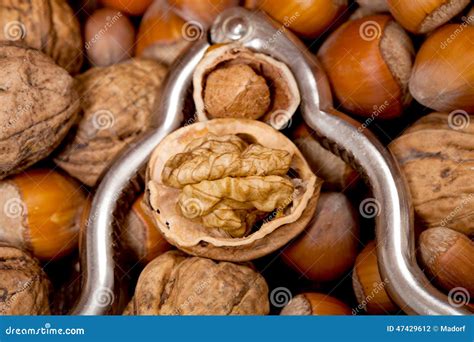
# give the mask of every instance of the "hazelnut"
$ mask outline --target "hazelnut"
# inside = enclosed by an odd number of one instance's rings
[[[34,49],[10,45],[0,45],[0,87],[2,95],[2,105],[0,109],[0,180],[11,174],[17,173],[49,155],[59,144],[75,121],[79,110],[78,96],[73,86],[73,80],[67,71],[56,65],[49,57]]]
[[[51,285],[46,275],[37,262],[24,252],[16,248],[0,244],[0,315],[49,315],[50,311],[48,298]]]
[[[111,7],[131,15],[140,15],[144,13],[148,7],[152,4],[153,0],[100,0],[103,5],[106,6]]]
[[[228,117],[258,119],[266,113],[270,105],[270,90],[266,83],[265,78],[256,74],[250,66],[243,64],[236,64],[213,71],[207,76],[206,85],[204,91],[204,105],[208,113],[211,118],[223,118]]]
[[[412,74],[409,83],[409,89],[413,97],[424,106],[440,111],[464,110],[469,113],[474,114],[474,72],[472,65],[474,58],[474,26],[452,24],[448,24],[433,32],[421,46],[416,56]]]
[[[205,1],[183,0],[153,1],[146,11],[141,21],[138,33],[136,51],[137,56],[154,59],[166,65],[171,65],[188,46],[193,42],[203,37],[207,28],[221,11],[238,3],[238,0],[209,0]]]
[[[320,48],[318,55],[329,78],[334,94],[343,108],[352,113],[367,117],[377,117],[383,119],[393,118],[401,115],[404,108],[411,102],[411,97],[408,91],[408,81],[410,77],[414,52],[411,40],[402,28],[387,15],[373,15],[359,19],[346,22],[333,33],[329,37]]]
[[[442,288],[447,291],[460,287],[465,289],[469,298],[473,298],[474,294],[474,282],[472,278],[474,274],[474,264],[472,261],[474,257],[474,243],[465,235],[450,229],[441,227],[428,229],[421,233],[419,240],[419,246],[421,262],[425,266],[425,270],[434,282]]]
[[[303,156],[287,137],[262,122],[245,119],[215,119],[186,126],[165,137],[152,153],[147,172],[147,189],[152,210],[159,229],[168,242],[191,254],[218,260],[243,261],[255,259],[278,249],[301,232],[308,223],[315,210],[321,182],[311,171]]]
[[[170,251],[158,257],[148,264],[142,272],[139,277],[134,296],[125,313],[131,315],[264,315],[269,313],[268,288],[264,278],[250,267],[226,262],[217,262],[210,259],[195,257],[189,257],[177,251]]]
[[[293,115],[300,103],[300,96],[294,76],[286,65],[264,54],[256,53],[236,43],[223,45],[209,49],[194,71],[193,80],[194,91],[193,95],[198,120],[203,121],[218,117],[226,117],[256,119],[266,122],[276,129],[282,129],[289,126]]]
[[[161,65],[153,61],[137,59],[103,68],[93,68],[77,77],[77,88],[81,97],[82,117],[73,135],[68,140],[63,148],[55,157],[55,162],[63,169],[86,185],[94,186],[97,182],[103,171],[107,169],[119,153],[133,142],[150,127],[153,121],[154,105],[158,98],[161,84],[166,73],[166,69]]]
[[[120,12],[114,9],[103,8],[94,12],[87,20],[85,27],[85,46],[88,58],[92,65],[97,66],[107,66],[121,62],[129,58],[133,55],[133,51],[135,35],[135,30],[133,25],[129,19]]]
[[[329,30],[332,25],[343,12],[347,8],[348,2],[347,0],[275,0],[271,1],[263,0],[252,0],[247,2],[247,7],[260,9],[268,13],[271,17],[279,22],[299,35],[308,38],[315,38]]]
[[[208,0],[204,1],[188,0],[168,0],[169,3],[178,14],[183,18],[189,21],[197,21],[206,25],[210,25],[220,12],[228,8],[240,5],[239,4],[239,0]]]
[[[396,313],[400,310],[393,302],[388,295],[385,289],[388,281],[387,279],[382,280],[378,267],[375,242],[369,242],[357,257],[353,271],[352,279],[353,281],[353,288],[359,305],[355,311],[364,310],[369,314],[381,315],[384,314]]]
[[[360,116],[387,119],[400,116],[406,106],[410,103],[411,99],[408,89],[408,82],[411,74],[414,49],[410,38],[400,26],[387,15],[374,15],[346,22],[333,33],[329,37],[320,48],[318,55],[327,74],[335,96],[345,110]]]
[[[429,32],[439,27],[447,22],[463,10],[470,2],[469,0],[452,0],[448,1],[444,0],[432,0],[427,2],[423,2],[410,0],[387,0],[390,12],[401,25],[406,29],[414,33],[420,34]]]
[[[14,0],[4,0],[0,9],[0,27],[2,28],[3,36],[1,40],[15,42],[20,42],[27,46],[41,51],[52,58],[60,66],[72,73],[76,73],[80,70],[82,63],[82,38],[79,24],[67,2],[63,0],[30,0],[26,1]]]
[[[304,293],[298,295],[291,299],[289,303],[282,309],[280,315],[314,315],[318,316],[325,315],[351,315],[351,308],[341,301],[331,296],[319,293]]]
[[[390,149],[398,160],[409,186],[417,224],[420,228],[447,227],[469,235],[474,235],[474,223],[471,218],[474,211],[474,201],[472,201],[472,186],[474,179],[474,170],[473,165],[474,155],[473,151],[474,143],[474,126],[468,124],[473,118],[463,111],[450,113],[434,113],[423,117],[390,144]]]
[[[338,157],[323,147],[321,145],[311,128],[304,123],[300,123],[291,133],[291,137],[297,147],[305,157],[311,168],[316,175],[324,180],[323,189],[339,191],[345,191],[349,188],[353,188],[358,182],[359,175],[356,171]]]
[[[314,281],[323,282],[339,279],[351,270],[357,256],[359,240],[359,226],[357,214],[346,196],[341,193],[321,193],[315,215],[302,234],[301,234],[284,249],[282,255],[287,264],[306,277]]]
[[[163,237],[155,223],[153,216],[153,214],[148,206],[143,200],[144,195],[141,195],[134,203],[126,219],[125,225],[121,231],[121,239],[126,251],[130,252],[135,260],[145,263],[149,262],[165,252],[172,248],[172,247]]]
[[[16,247],[29,251],[35,256],[44,260],[57,259],[71,252],[77,248],[79,228],[78,222],[85,198],[81,188],[75,181],[55,171],[46,169],[32,169],[28,171],[7,179],[0,182],[0,223],[0,240]]]

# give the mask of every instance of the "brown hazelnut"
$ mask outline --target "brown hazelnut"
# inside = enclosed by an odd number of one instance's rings
[[[345,110],[364,117],[387,119],[400,116],[404,108],[412,101],[408,88],[408,82],[411,74],[414,51],[413,45],[409,37],[403,29],[389,15],[374,15],[346,22],[328,37],[317,53],[327,74],[335,96]]]
[[[244,119],[215,119],[186,126],[165,137],[152,153],[147,172],[147,190],[154,217],[163,236],[172,244],[188,253],[218,260],[243,261],[255,259],[278,249],[302,231],[308,223],[315,210],[321,182],[312,172],[302,155],[289,139],[268,125],[259,121]]]
[[[252,68],[244,64],[236,64],[214,70],[207,76],[206,85],[204,91],[204,105],[208,114],[212,118],[223,118],[227,117],[257,119],[264,115],[267,111],[270,105],[270,90],[266,83],[265,78],[256,74]]]
[[[38,263],[27,254],[16,248],[3,245],[0,246],[0,315],[49,315],[50,311],[48,298],[50,289],[50,282]]]
[[[204,121],[212,118],[225,117],[256,119],[266,122],[278,130],[289,126],[293,115],[300,103],[300,95],[293,75],[286,65],[266,55],[254,52],[237,44],[226,44],[209,49],[194,71],[193,80],[194,91],[193,95],[198,121]]]
[[[128,215],[124,226],[121,231],[121,241],[127,251],[131,253],[134,259],[144,263],[147,263],[159,256],[173,247],[164,238],[157,227],[153,217],[153,214],[147,204],[143,202],[144,197],[142,194],[134,203]]]
[[[239,5],[239,0],[208,0],[204,1],[188,0],[168,0],[168,2],[179,15],[183,18],[189,21],[198,21],[206,25],[210,25],[220,12],[228,8]]]
[[[217,262],[210,259],[195,257],[189,257],[177,251],[170,251],[158,257],[148,264],[140,275],[134,296],[125,313],[131,315],[264,315],[269,313],[268,288],[264,278],[250,267],[226,262]]]
[[[419,1],[407,0],[387,0],[390,12],[401,25],[406,29],[414,33],[420,34],[429,32],[443,25],[460,12],[469,4],[470,0],[452,0],[448,1],[442,0]]]
[[[357,313],[364,309],[369,314],[381,315],[384,314],[396,313],[400,310],[393,302],[388,295],[385,288],[388,282],[387,278],[382,280],[378,267],[375,241],[368,243],[358,256],[356,260],[352,275],[353,287],[359,306],[352,312]]]
[[[323,147],[321,145],[314,133],[305,123],[301,123],[291,133],[292,139],[301,152],[305,157],[315,174],[324,180],[323,189],[339,191],[344,191],[354,187],[358,182],[359,175],[356,171],[338,157]]]
[[[0,182],[0,240],[12,245],[31,252],[35,256],[44,260],[57,259],[72,252],[77,248],[79,229],[79,220],[85,200],[85,196],[79,184],[72,179],[55,171],[46,169],[31,169],[25,172]]]
[[[99,0],[103,5],[111,7],[129,14],[134,15],[139,15],[143,14],[153,1],[154,0]]]
[[[474,201],[472,201],[472,186],[474,179],[474,170],[472,161],[474,157],[473,149],[474,145],[474,125],[468,123],[473,119],[464,111],[455,111],[450,114],[444,113],[433,113],[420,119],[402,135],[390,144],[390,148],[399,162],[410,189],[417,225],[422,228],[447,227],[469,235],[474,235],[474,223],[471,218],[474,211]]]
[[[129,19],[120,12],[114,9],[103,8],[94,12],[87,20],[85,27],[85,46],[88,58],[92,65],[97,66],[107,66],[118,63],[130,58],[133,54],[133,50],[135,35],[135,30],[133,25]]]
[[[456,288],[463,288],[466,293],[467,300],[474,297],[474,265],[473,261],[474,255],[474,243],[465,235],[450,229],[441,227],[428,229],[421,233],[419,240],[419,246],[421,261],[425,267],[425,271],[436,284],[448,292]]]
[[[351,310],[348,305],[337,299],[328,295],[319,293],[304,293],[298,295],[291,299],[289,303],[282,309],[280,315],[315,315],[319,316],[324,315],[351,315]]]
[[[94,186],[103,171],[107,169],[119,153],[150,127],[153,121],[154,104],[159,96],[161,84],[167,70],[161,65],[153,61],[137,59],[103,68],[93,68],[77,77],[77,87],[81,98],[82,116],[77,128],[65,146],[55,158],[55,162],[67,172],[89,186]]]
[[[463,110],[474,115],[474,69],[471,64],[474,59],[474,26],[452,24],[448,24],[433,32],[422,45],[417,53],[411,77],[409,83],[409,89],[413,97],[423,105],[438,111],[446,111]]]
[[[257,8],[266,12],[274,19],[281,23],[285,29],[287,28],[301,36],[309,38],[315,38],[325,33],[332,26],[339,16],[341,16],[348,4],[347,0],[274,0],[270,1],[264,0],[247,0],[246,4],[248,8]]]
[[[0,87],[2,91],[2,105],[0,109],[0,180],[11,174],[17,173],[49,155],[58,145],[65,136],[75,120],[79,111],[78,93],[74,90],[72,77],[63,69],[55,64],[52,59],[34,49],[10,45],[0,45]]]
[[[288,265],[306,277],[314,281],[323,282],[335,280],[343,276],[351,270],[357,256],[359,240],[359,226],[357,214],[346,196],[341,193],[321,193],[315,215],[304,231],[283,250],[282,256]]]
[[[26,1],[14,0],[4,0],[0,9],[0,27],[3,34],[2,40],[23,43],[27,46],[41,51],[55,60],[56,63],[70,72],[75,73],[80,70],[82,63],[82,38],[79,24],[67,2],[63,0],[30,0]]]

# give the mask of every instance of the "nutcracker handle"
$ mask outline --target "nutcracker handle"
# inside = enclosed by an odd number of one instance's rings
[[[262,12],[251,12],[242,8],[232,8],[221,13],[211,29],[211,43],[238,42],[255,51],[267,54],[285,63],[293,71],[302,97],[301,110],[304,121],[314,130],[324,147],[340,157],[360,173],[367,182],[372,191],[377,212],[376,223],[377,253],[381,276],[391,297],[403,311],[410,314],[433,315],[458,315],[471,313],[465,309],[452,306],[448,302],[447,297],[432,286],[416,262],[413,222],[413,211],[410,195],[403,176],[394,157],[377,139],[369,130],[363,128],[353,120],[333,108],[329,84],[325,75],[314,55],[291,33],[286,25],[277,24]]]

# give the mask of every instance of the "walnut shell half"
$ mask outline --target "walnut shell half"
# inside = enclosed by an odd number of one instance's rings
[[[72,73],[77,73],[80,69],[83,61],[82,48],[82,38],[79,23],[75,17],[73,12],[66,0],[2,0],[0,7],[0,27],[3,34],[2,40],[13,41],[20,41],[30,47],[41,51],[53,58],[56,63]]]
[[[166,72],[166,68],[156,62],[150,60],[136,59],[103,68],[93,68],[77,77],[77,87],[81,98],[82,116],[74,136],[66,145],[64,149],[56,156],[55,161],[59,166],[71,175],[87,185],[94,186],[103,172],[108,168],[118,154],[137,139],[140,135],[150,128],[154,120],[153,113],[155,101],[159,97],[161,84]]]
[[[189,257],[178,251],[170,251],[158,257],[148,264],[140,275],[133,298],[123,314],[132,315],[264,315],[269,313],[268,288],[266,282],[262,276],[247,266],[224,262],[218,262],[208,259],[196,257]]]
[[[204,121],[214,118],[237,118],[258,119],[268,123],[276,129],[283,129],[289,126],[292,117],[300,102],[300,95],[296,81],[290,69],[283,63],[267,55],[254,52],[238,44],[228,44],[209,49],[196,68],[193,77],[194,91],[193,95],[196,108],[196,113],[198,121]]]
[[[0,315],[46,315],[50,313],[48,297],[50,288],[50,283],[45,274],[37,262],[28,255],[17,248],[0,245]]]
[[[245,261],[254,259],[275,251],[303,231],[314,213],[319,195],[321,181],[315,176],[301,153],[289,139],[268,125],[259,121],[244,119],[216,119],[187,126],[167,136],[155,149],[148,164],[147,179],[147,189],[149,193],[149,202],[158,226],[163,235],[170,243],[191,254],[219,260],[238,261]],[[185,192],[186,186],[182,190],[165,184],[170,160],[177,156],[184,155],[188,147],[198,141],[205,141],[213,143],[212,148],[219,150],[224,149],[216,140],[230,135],[234,136],[236,140],[243,141],[279,152],[286,152],[291,156],[288,173],[282,177],[296,184],[293,191],[287,198],[281,210],[264,210],[264,215],[259,222],[242,237],[229,236],[226,225],[220,229],[211,229],[202,221],[197,221],[186,215],[180,206],[181,195]],[[211,171],[204,182],[200,177],[205,173],[207,155],[192,174],[199,179],[192,184],[210,184],[209,196],[216,196],[215,188],[222,189],[222,179],[233,180],[232,186],[245,175],[241,174],[244,169],[255,171],[247,178],[260,180],[267,178],[255,176],[264,174],[261,160],[255,158],[256,162],[250,166],[245,164],[243,169],[236,168],[237,164],[227,158],[231,153],[217,153],[213,155],[215,161],[206,171]],[[241,198],[260,197],[259,182],[256,186],[245,184]],[[228,175],[221,178],[213,185],[215,171],[230,171]],[[190,206],[198,206],[201,210],[207,204],[200,198],[196,201],[191,197]],[[236,200],[241,207],[246,207],[253,198]],[[218,204],[228,203],[229,195]],[[266,196],[267,187],[260,196]],[[281,179],[277,176],[269,176],[272,179]],[[279,157],[271,156],[274,160]],[[255,205],[259,208],[260,202]]]
[[[0,82],[1,98],[0,119],[0,179],[12,174],[17,173],[49,155],[57,146],[65,136],[77,117],[79,110],[78,96],[73,86],[73,78],[62,68],[56,65],[52,59],[37,50],[13,45],[0,45]]]
[[[470,124],[474,118],[463,111],[448,113],[432,113],[420,119],[401,136],[391,143],[390,148],[398,160],[407,179],[411,194],[417,221],[422,228],[445,227],[453,229],[471,236],[474,235],[474,202],[473,198],[474,186],[474,125]]]

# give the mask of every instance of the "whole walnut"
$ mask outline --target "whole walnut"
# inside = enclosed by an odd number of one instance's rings
[[[131,144],[144,132],[150,127],[154,119],[153,115],[155,102],[159,96],[160,87],[166,72],[166,68],[154,61],[137,59],[103,68],[93,68],[77,77],[77,88],[81,98],[82,116],[74,136],[70,140],[65,147],[55,158],[56,163],[71,175],[89,186],[94,186],[104,170],[108,168],[117,154]]]
[[[82,38],[79,23],[75,17],[73,12],[66,0],[2,0],[0,8],[0,32],[1,40],[22,42],[29,47],[39,50],[53,58],[56,63],[72,73],[78,72],[81,67],[83,59],[82,50]]]
[[[463,111],[455,111],[449,114],[445,113],[433,113],[422,118],[404,132],[404,134],[392,142],[390,148],[397,158],[406,177],[412,198],[418,225],[423,228],[443,227],[450,228],[469,235],[474,235],[474,222],[472,218],[474,214],[474,197],[473,193],[474,173],[474,118]]]
[[[0,179],[24,169],[49,155],[57,146],[66,135],[76,118],[79,111],[79,103],[77,94],[73,86],[73,79],[66,70],[56,65],[52,59],[35,49],[6,44],[0,46],[0,83],[1,95],[0,118]]]
[[[17,248],[0,245],[0,315],[45,315],[50,314],[48,297],[50,288],[50,283],[45,274],[37,262],[32,258]]]
[[[258,273],[247,266],[226,262],[219,262],[204,258],[196,257],[189,257],[178,251],[170,251],[158,257],[148,264],[142,272],[139,278],[133,299],[125,310],[124,314],[135,315],[264,315],[269,313],[268,288],[264,278]]]

